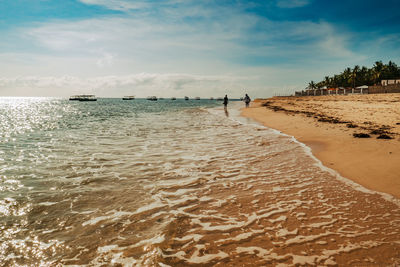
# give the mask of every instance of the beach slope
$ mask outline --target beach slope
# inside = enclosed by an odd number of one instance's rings
[[[375,95],[353,95],[290,97],[277,97],[253,102],[251,107],[242,110],[242,115],[253,119],[269,127],[293,136],[298,140],[311,148],[313,153],[324,165],[337,171],[342,175],[369,189],[391,194],[400,199],[400,94],[377,94]],[[370,138],[358,138],[353,136],[359,134],[368,134]]]

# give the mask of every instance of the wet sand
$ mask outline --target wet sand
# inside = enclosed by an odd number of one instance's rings
[[[400,94],[381,94],[379,95],[326,96],[292,97],[277,97],[253,102],[250,108],[241,110],[243,116],[252,118],[271,128],[275,129],[292,136],[312,149],[312,153],[326,166],[337,171],[342,175],[369,189],[390,194],[400,199]],[[369,134],[371,138],[355,138],[352,134],[365,133]],[[388,135],[394,139],[376,139],[382,135]]]

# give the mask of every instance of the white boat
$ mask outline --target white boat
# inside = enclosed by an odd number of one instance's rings
[[[157,101],[157,97],[155,96],[149,96],[148,95],[147,100],[153,101]]]
[[[135,96],[125,96],[121,99],[126,100],[134,100],[135,98]]]
[[[96,99],[95,95],[74,95],[70,97],[69,100],[76,101],[97,101],[97,97]]]

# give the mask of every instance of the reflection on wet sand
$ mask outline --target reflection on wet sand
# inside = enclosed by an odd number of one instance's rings
[[[229,113],[227,108],[224,108],[225,116],[228,117],[229,117]]]

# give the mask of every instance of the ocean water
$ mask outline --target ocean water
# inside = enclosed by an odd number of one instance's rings
[[[202,100],[198,101],[168,100],[153,102],[144,100],[124,101],[117,99],[100,99],[96,102],[77,102],[52,98],[0,98],[0,266],[270,266],[312,265],[325,266],[382,266],[400,264],[400,216],[399,201],[388,196],[367,190],[350,182],[324,166],[312,156],[309,149],[292,138],[239,117],[238,107],[243,103],[231,103],[226,113],[220,106],[220,102]]]

